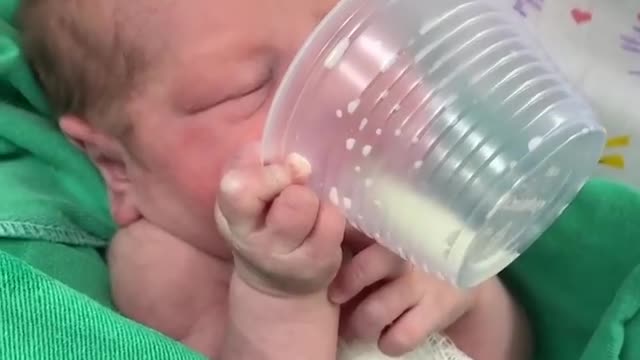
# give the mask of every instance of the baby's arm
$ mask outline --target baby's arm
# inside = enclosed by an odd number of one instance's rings
[[[231,265],[201,252],[187,243],[177,239],[151,224],[142,220],[118,232],[112,241],[108,256],[112,287],[112,296],[116,306],[123,315],[184,343],[186,346],[212,357],[218,352],[224,337],[227,318],[228,286],[231,269]]]
[[[113,297],[116,305],[122,314],[160,332],[213,359],[300,359],[301,355],[312,349],[328,350],[331,354],[317,359],[331,360],[336,346],[335,341],[332,337],[321,336],[321,332],[330,333],[337,330],[337,308],[329,302],[326,290],[306,296],[286,297],[268,295],[248,285],[235,275],[231,276],[231,266],[197,251],[186,243],[178,241],[145,223],[139,223],[119,232],[113,240],[109,255]],[[324,330],[322,324],[328,324],[328,328]],[[328,339],[327,343],[321,343],[322,339]]]
[[[324,291],[304,296],[288,297],[271,296],[248,285],[240,278],[234,275],[230,290],[230,323],[221,359],[230,360],[336,360],[337,346],[338,309],[328,301],[328,294]]]

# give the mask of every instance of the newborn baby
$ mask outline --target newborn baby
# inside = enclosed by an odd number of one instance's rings
[[[524,359],[528,351],[527,327],[522,316],[497,277],[466,293],[418,270],[364,236],[345,229],[345,221],[336,209],[318,199],[304,184],[311,170],[305,160],[293,154],[285,162],[263,165],[251,143],[258,142],[275,89],[303,40],[334,4],[335,0],[136,0],[24,0],[20,12],[26,53],[60,118],[60,129],[89,156],[104,177],[113,218],[120,227],[109,250],[113,299],[122,314],[159,331],[214,359],[336,359],[338,337],[375,344],[386,354],[401,355],[421,345],[430,334],[444,330],[461,349],[477,360]]]

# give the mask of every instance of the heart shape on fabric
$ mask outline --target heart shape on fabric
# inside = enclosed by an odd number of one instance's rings
[[[589,11],[583,10],[578,8],[574,8],[573,10],[572,8],[571,14],[576,24],[583,24],[591,21],[592,19],[592,13]]]

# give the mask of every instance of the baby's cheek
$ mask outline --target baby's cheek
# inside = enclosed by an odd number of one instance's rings
[[[172,176],[175,180],[177,189],[198,212],[209,215],[212,220],[214,207],[221,177],[225,167],[243,146],[259,139],[261,130],[261,117],[257,115],[248,120],[237,122],[228,122],[221,119],[203,117],[175,126],[173,136],[167,135],[166,151],[173,154],[173,160],[167,165],[171,168]]]
[[[169,165],[177,184],[178,190],[186,196],[191,204],[199,208],[208,207],[208,210],[212,211],[216,193],[218,188],[224,163],[222,158],[219,153],[219,149],[211,146],[212,141],[207,142],[203,141],[193,141],[191,142],[185,142],[175,148],[176,158]]]
[[[188,199],[189,205],[212,216],[217,193],[219,186],[221,174],[221,170],[216,164],[206,163],[198,163],[195,159],[185,161],[185,162],[178,171],[177,177],[179,191]]]
[[[176,193],[172,196],[177,197],[183,211],[175,215],[184,218],[183,223],[179,231],[185,240],[209,253],[225,257],[230,254],[216,225],[215,216],[215,205],[220,175],[217,167],[208,163],[199,167],[195,161],[191,160],[183,162],[180,166],[175,168],[176,173],[174,187]]]

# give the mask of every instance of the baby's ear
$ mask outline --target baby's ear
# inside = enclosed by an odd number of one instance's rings
[[[70,141],[85,152],[100,172],[105,182],[108,192],[112,215],[116,223],[121,226],[125,226],[139,219],[140,215],[135,200],[127,169],[126,152],[116,139],[91,126],[88,122],[75,116],[65,115],[59,119],[60,128]]]

